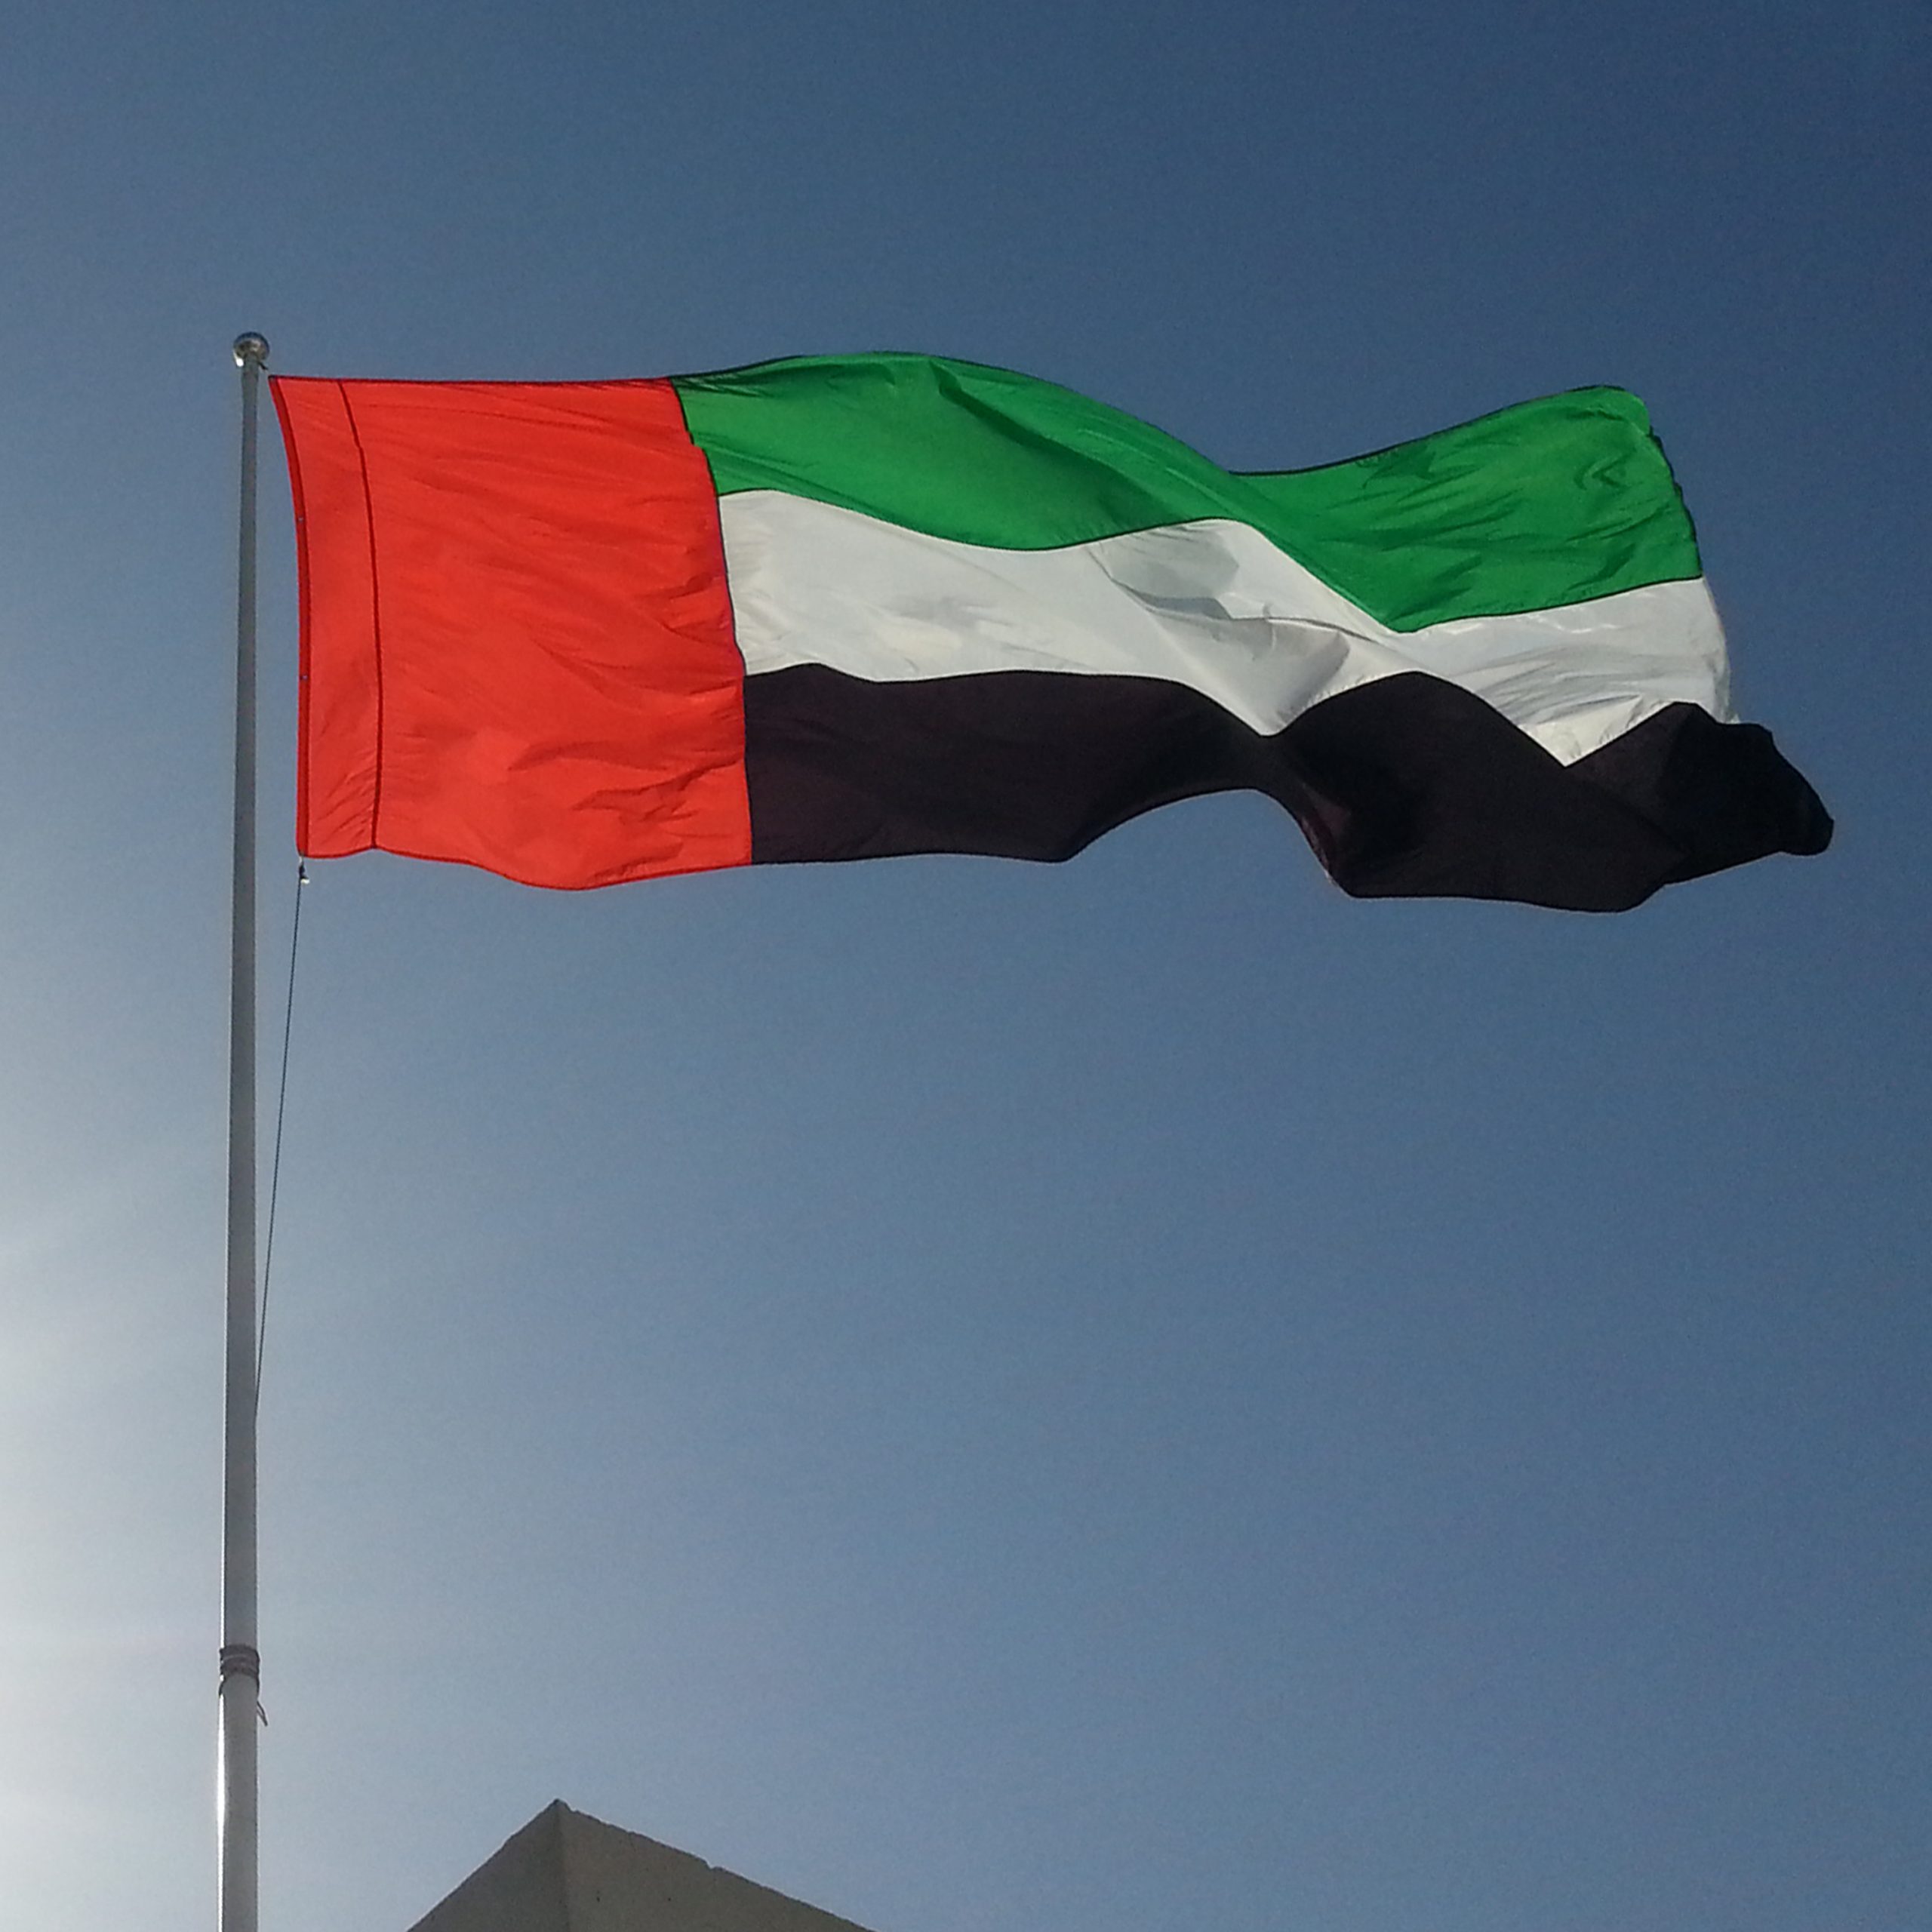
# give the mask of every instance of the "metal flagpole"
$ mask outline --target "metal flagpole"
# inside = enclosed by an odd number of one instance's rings
[[[260,1662],[257,1645],[257,1253],[255,1095],[256,518],[258,390],[269,346],[260,334],[243,334],[232,344],[242,386],[232,855],[222,1623],[219,1669],[219,1932],[258,1932],[257,1734]]]

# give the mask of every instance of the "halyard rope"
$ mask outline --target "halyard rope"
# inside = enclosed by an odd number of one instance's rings
[[[266,1344],[266,1333],[290,1060],[290,1052],[303,891],[309,881],[305,863],[298,863],[288,976],[287,992],[263,1262],[255,1380],[255,1401],[258,1413]]]

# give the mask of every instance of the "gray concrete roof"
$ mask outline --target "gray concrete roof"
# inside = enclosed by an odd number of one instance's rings
[[[605,1823],[557,1801],[541,1812],[416,1924],[411,1932],[864,1932],[863,1928],[643,1836]]]

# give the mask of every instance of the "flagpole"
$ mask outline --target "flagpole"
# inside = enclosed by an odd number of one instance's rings
[[[238,586],[230,983],[223,1557],[218,1774],[219,1932],[258,1932],[257,1737],[260,1670],[257,1626],[257,1257],[255,1094],[256,520],[258,389],[269,346],[260,334],[243,334],[232,344],[242,389]]]

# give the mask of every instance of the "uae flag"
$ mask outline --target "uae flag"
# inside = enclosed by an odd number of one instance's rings
[[[907,354],[791,359],[721,374],[599,383],[274,380],[295,495],[303,605],[298,844],[317,858],[371,849],[471,863],[535,885],[575,888],[733,865],[950,851],[1060,860],[1140,812],[1196,795],[1250,789],[1287,808],[1334,881],[1355,895],[1451,894],[1607,911],[1634,906],[1661,886],[1775,852],[1823,850],[1832,828],[1819,800],[1759,727],[1733,721],[1724,642],[1687,514],[1641,403],[1619,389],[1589,388],[1531,402],[1366,457],[1312,469],[1234,474],[1140,420],[1048,383],[989,367]]]

